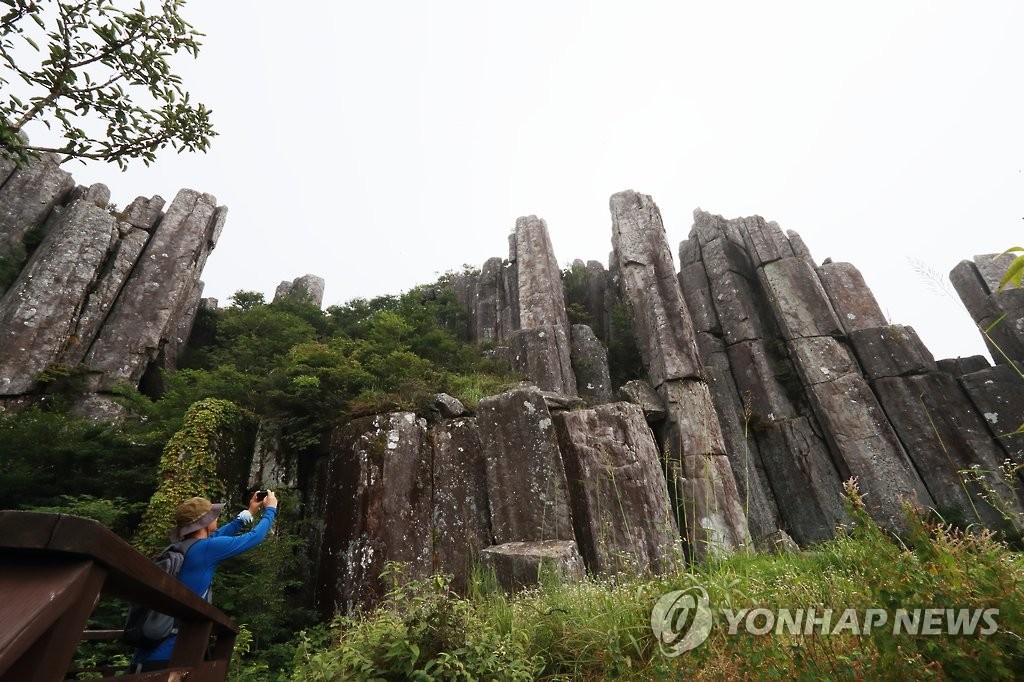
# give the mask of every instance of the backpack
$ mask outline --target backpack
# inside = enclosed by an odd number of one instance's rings
[[[177,619],[139,604],[131,604],[122,634],[122,640],[133,647],[146,650],[154,648],[167,638],[178,633]],[[152,561],[163,571],[177,578],[180,572],[186,553],[199,538],[192,538],[170,545]]]

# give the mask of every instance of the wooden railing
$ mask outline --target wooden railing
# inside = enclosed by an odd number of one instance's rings
[[[225,679],[238,628],[223,612],[212,606],[99,523],[76,516],[0,510],[0,682],[47,682],[65,679],[81,639],[108,638],[110,634],[84,632],[89,617],[102,595],[140,603],[180,619],[180,630],[168,670],[102,678],[113,680],[185,680],[192,682],[221,682]]]

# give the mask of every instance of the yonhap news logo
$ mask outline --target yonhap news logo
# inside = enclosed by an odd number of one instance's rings
[[[657,638],[662,654],[669,657],[675,657],[700,645],[707,639],[711,631],[713,618],[707,592],[699,585],[687,589],[670,592],[661,596],[652,610],[651,619],[652,630]]]
[[[864,609],[807,607],[803,608],[776,608],[718,609],[725,634],[731,636],[744,632],[756,636],[839,636],[843,635],[868,636],[874,631],[881,629],[896,636],[963,636],[986,637],[998,631],[998,609],[934,608],[893,609],[869,608]],[[716,617],[706,590],[700,585],[663,594],[654,604],[651,614],[651,627],[663,656],[674,657],[698,647],[709,638]]]

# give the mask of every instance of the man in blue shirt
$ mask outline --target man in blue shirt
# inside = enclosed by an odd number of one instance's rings
[[[220,562],[249,550],[263,541],[269,531],[277,512],[278,501],[273,491],[268,491],[262,502],[255,492],[248,507],[222,528],[218,529],[218,519],[224,503],[213,504],[205,498],[195,497],[179,505],[175,513],[176,527],[171,536],[172,543],[192,538],[199,538],[187,551],[179,575],[179,580],[201,597],[210,600],[210,591],[215,569]],[[172,635],[151,650],[136,649],[133,665],[137,672],[166,668],[174,648],[177,635]],[[238,534],[262,507],[263,513],[259,521],[246,533]]]

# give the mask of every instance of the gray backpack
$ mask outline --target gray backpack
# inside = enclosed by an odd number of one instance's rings
[[[176,619],[170,616],[138,604],[132,604],[129,609],[122,638],[127,644],[139,649],[150,650],[156,647],[168,637],[177,634],[178,629]],[[152,561],[165,572],[177,578],[180,572],[186,553],[199,538],[190,538],[169,546]]]

